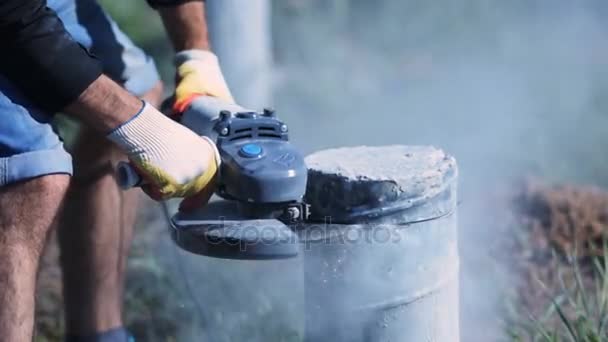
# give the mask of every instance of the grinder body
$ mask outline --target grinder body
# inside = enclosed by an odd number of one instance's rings
[[[198,134],[216,138],[216,144],[222,161],[219,169],[217,195],[208,205],[189,213],[179,212],[173,216],[171,224],[171,237],[182,248],[196,254],[231,259],[278,259],[294,257],[298,254],[298,239],[290,225],[307,218],[309,214],[308,206],[303,202],[307,179],[307,169],[302,155],[289,141],[288,126],[276,117],[274,111],[266,109],[262,112],[250,110],[209,97],[199,97],[183,115],[180,122]]]
[[[214,131],[218,134],[217,145],[222,160],[219,177],[218,194],[226,199],[235,200],[240,203],[244,215],[256,218],[272,218],[274,209],[279,208],[288,209],[295,208],[304,214],[304,209],[300,205],[306,189],[307,171],[303,158],[300,153],[288,140],[288,129],[286,124],[277,119],[273,111],[266,110],[262,113],[246,112],[230,113],[224,110],[220,115],[220,120],[215,124]]]

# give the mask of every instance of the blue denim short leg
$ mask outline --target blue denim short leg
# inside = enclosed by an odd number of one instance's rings
[[[65,150],[61,141],[52,128],[50,122],[54,113],[45,113],[32,103],[8,80],[0,75],[0,186],[48,174],[72,174],[72,161],[70,156]],[[101,61],[104,67],[104,73],[122,85],[134,95],[141,96],[154,87],[159,80],[157,69],[152,59],[140,49],[119,29],[117,25],[94,0],[47,0],[47,6],[56,11],[68,31],[76,41],[92,51]]]
[[[56,11],[68,31],[74,39],[87,48],[101,60],[104,69],[104,73],[123,86],[134,95],[141,96],[151,89],[160,79],[153,59],[134,44],[126,34],[122,32],[118,26],[101,7],[95,0],[47,0],[47,6]]]
[[[7,80],[0,76],[0,186],[40,176],[51,174],[72,174],[72,163],[71,156],[66,152],[60,139],[54,132],[50,123],[51,116],[38,109],[30,102]]]

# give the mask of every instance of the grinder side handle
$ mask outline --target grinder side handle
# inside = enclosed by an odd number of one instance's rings
[[[124,161],[120,161],[116,167],[116,179],[117,183],[121,189],[126,190],[131,189],[129,188],[139,187],[145,184],[144,180],[135,169],[129,163]]]
[[[219,117],[221,111],[228,111],[232,113],[245,112],[251,112],[252,110],[247,109],[236,104],[226,102],[215,97],[207,96],[200,96],[195,98],[183,113],[179,117],[180,123],[199,135],[206,136],[214,140],[216,136],[213,128]],[[161,110],[166,114],[171,113],[172,98],[169,98],[162,103]]]

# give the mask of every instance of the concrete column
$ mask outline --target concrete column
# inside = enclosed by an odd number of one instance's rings
[[[430,147],[402,146],[344,148],[321,151],[306,158],[309,171],[307,195],[316,223],[309,223],[299,233],[305,272],[306,341],[459,341],[457,224],[456,219],[456,186],[457,172],[455,160],[440,150]]]
[[[271,76],[272,61],[271,50],[271,7],[269,1],[265,0],[206,0],[206,7],[211,43],[214,50],[218,56],[225,76],[237,102],[245,107],[258,109],[270,105],[272,101]]]

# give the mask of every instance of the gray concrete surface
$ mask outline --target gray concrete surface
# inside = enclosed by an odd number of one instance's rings
[[[456,160],[439,149],[429,146],[413,146],[393,145],[380,147],[364,146],[329,149],[317,152],[306,157],[306,162],[309,169],[309,175],[306,199],[313,209],[313,218],[319,220],[331,215],[333,222],[354,222],[363,218],[374,219],[380,216],[385,216],[424,204],[447,190],[457,176]],[[433,207],[432,212],[419,213],[406,219],[411,221],[433,218],[446,212]]]

